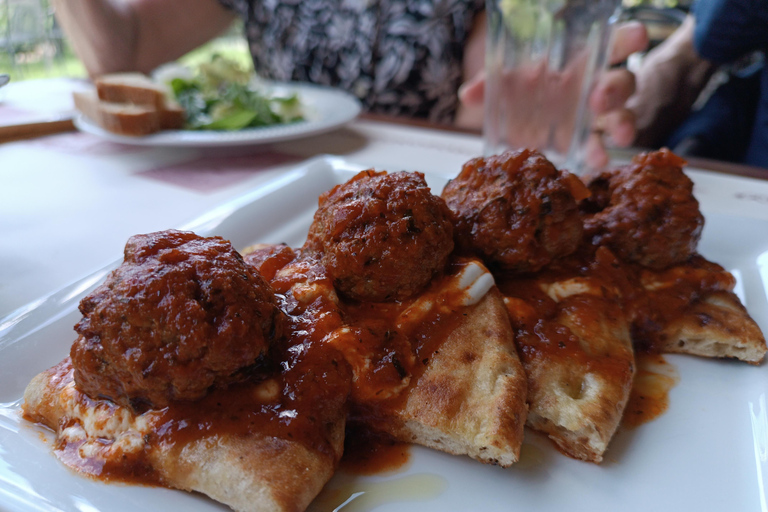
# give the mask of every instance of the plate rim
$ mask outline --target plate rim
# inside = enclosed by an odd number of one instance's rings
[[[322,117],[318,119],[251,128],[235,131],[193,130],[167,130],[143,136],[128,136],[110,132],[97,125],[76,109],[72,122],[79,131],[102,138],[109,141],[128,145],[156,147],[226,147],[244,145],[257,145],[288,141],[320,134],[343,126],[355,120],[362,112],[362,104],[359,99],[347,91],[334,87],[302,82],[290,82],[262,81],[266,88],[283,88],[290,92],[318,95],[325,100],[332,99],[340,104],[334,110],[342,113],[335,117]]]

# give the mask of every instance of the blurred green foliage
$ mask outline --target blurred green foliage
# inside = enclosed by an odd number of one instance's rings
[[[681,2],[677,0],[622,0],[622,5],[625,7],[634,7],[645,6],[657,8],[672,8],[680,6],[682,4],[691,3],[689,2]]]
[[[86,70],[69,44],[57,23],[49,0],[0,0],[0,73],[10,74],[14,82],[23,80],[60,77],[87,77]],[[234,23],[232,27],[221,37],[204,45],[179,59],[186,64],[195,65],[209,60],[213,54],[220,54],[245,65],[250,65],[250,58],[247,45],[242,34],[242,23]]]
[[[206,62],[211,61],[213,55],[219,55],[228,59],[236,62],[241,66],[245,68],[252,68],[252,62],[247,43],[241,29],[229,32],[220,38],[211,41],[187,54],[178,60],[182,63],[194,67]]]
[[[540,38],[546,39],[553,23],[552,16],[565,5],[566,0],[500,0],[499,5],[503,20],[509,27],[512,34],[522,40],[529,40],[536,35]]]

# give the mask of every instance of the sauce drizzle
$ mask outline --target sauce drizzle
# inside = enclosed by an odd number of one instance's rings
[[[666,411],[669,405],[669,392],[679,381],[679,375],[674,366],[667,362],[661,354],[638,352],[636,356],[636,373],[629,399],[622,421],[622,426],[629,428],[634,428],[658,418]]]

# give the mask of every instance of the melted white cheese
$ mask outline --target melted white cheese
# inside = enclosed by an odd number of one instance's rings
[[[540,283],[541,290],[549,296],[554,302],[559,302],[571,296],[584,294],[598,296],[603,296],[603,292],[600,286],[596,285],[590,278],[578,277],[552,283]]]
[[[107,459],[119,457],[123,454],[140,452],[144,447],[144,436],[152,431],[156,413],[151,411],[138,416],[128,409],[104,400],[82,400],[77,398],[81,396],[75,389],[74,382],[71,382],[61,390],[60,400],[65,412],[64,416],[74,421],[60,432],[60,436],[69,443],[84,442],[78,449],[80,457]]]

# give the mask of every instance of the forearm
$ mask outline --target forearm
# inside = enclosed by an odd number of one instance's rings
[[[174,60],[223,33],[235,19],[235,15],[223,7],[215,0],[132,0],[137,27],[134,61],[134,68],[147,73],[161,64]]]
[[[129,4],[113,0],[52,0],[57,20],[62,27],[69,41],[90,75],[95,76],[108,72],[131,69],[136,37],[136,23]]]
[[[477,15],[465,45],[462,63],[462,84],[470,84],[481,76],[484,68],[485,58],[485,44],[487,29],[487,17],[484,11]],[[475,130],[481,129],[483,121],[483,108],[482,97],[476,97],[483,92],[476,91],[473,93],[470,89],[470,98],[466,96],[465,91],[459,90],[460,101],[455,119],[455,124],[460,127]]]
[[[674,129],[687,117],[693,104],[715,69],[714,64],[702,58],[696,51],[693,44],[694,22],[693,17],[688,17],[680,28],[661,45],[647,55],[641,67],[636,74],[637,84],[636,92],[630,99],[627,106],[636,113],[638,135],[634,144],[644,147],[655,147],[662,143]]]
[[[222,7],[214,0],[53,0],[56,15],[77,53],[91,76],[120,71],[135,71],[148,72],[159,65],[177,58],[221,33],[234,20],[234,15]]]

